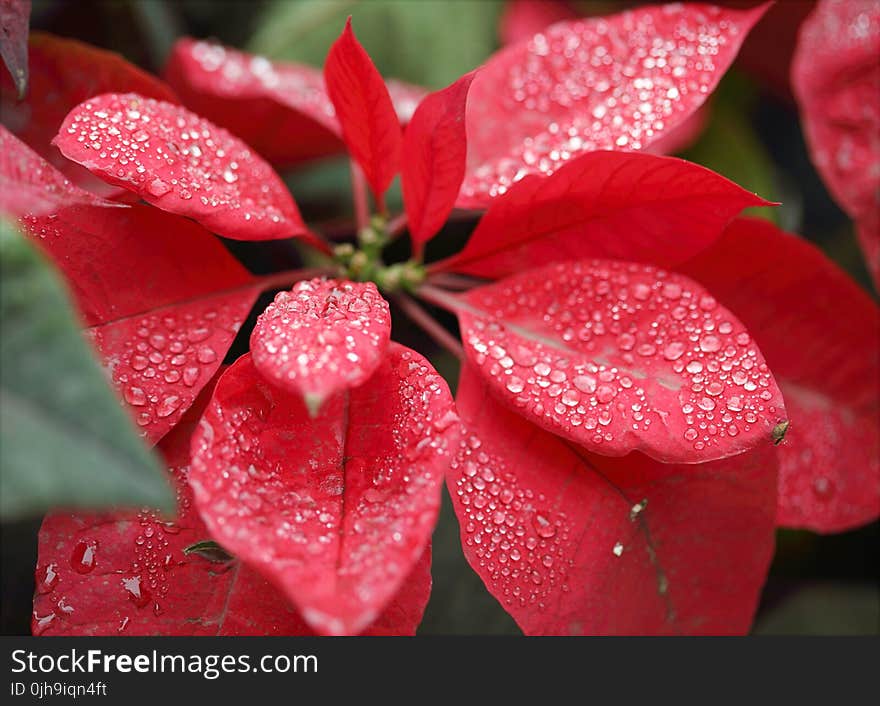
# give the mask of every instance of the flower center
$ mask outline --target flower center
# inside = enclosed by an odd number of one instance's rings
[[[334,248],[334,260],[339,267],[341,277],[360,282],[373,281],[382,292],[391,293],[403,290],[412,291],[424,281],[426,274],[424,264],[412,259],[405,262],[386,265],[382,258],[382,251],[393,239],[389,233],[387,219],[377,215],[371,218],[370,223],[359,231],[356,246],[350,243],[340,244]]]

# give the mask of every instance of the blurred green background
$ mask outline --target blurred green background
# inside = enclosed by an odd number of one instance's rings
[[[75,38],[119,52],[141,66],[158,73],[177,36],[212,37],[224,43],[276,58],[321,65],[331,42],[338,35],[348,14],[353,15],[356,32],[384,75],[435,88],[446,85],[479,64],[499,47],[498,25],[505,6],[502,0],[77,0],[33,0],[32,27]],[[832,201],[811,164],[804,144],[796,108],[785,81],[797,24],[813,3],[809,0],[785,0],[758,27],[712,99],[710,123],[698,141],[681,155],[711,168],[782,206],[758,213],[818,244],[869,291],[869,280],[848,219]],[[757,634],[880,634],[880,523],[833,537],[781,530],[778,548],[755,626]],[[433,593],[420,633],[427,634],[515,634],[519,631],[464,561],[458,542],[458,526],[446,497],[434,540]],[[38,521],[2,526],[2,634],[28,634]],[[337,159],[284,175],[307,219],[315,222],[344,224],[351,213],[347,163]],[[295,266],[299,254],[285,243],[226,243],[254,273]],[[437,348],[399,313],[395,311],[394,338],[427,354],[453,385],[457,376],[455,359]],[[452,253],[462,245],[474,223],[456,220],[428,248],[428,259]],[[609,13],[637,3],[604,0],[569,3],[572,11],[588,15]],[[250,326],[246,323],[228,358],[232,360],[246,350]],[[452,319],[438,311],[438,316],[454,331]],[[399,205],[399,189],[389,205]],[[407,257],[406,245],[399,245],[401,257]]]

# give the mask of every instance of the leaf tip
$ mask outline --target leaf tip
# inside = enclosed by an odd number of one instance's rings
[[[317,417],[325,399],[325,396],[317,393],[304,393],[304,401],[310,417],[313,419]]]

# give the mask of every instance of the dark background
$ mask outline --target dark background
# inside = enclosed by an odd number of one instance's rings
[[[353,14],[359,37],[384,74],[431,87],[442,87],[481,62],[498,46],[497,26],[504,4],[498,0],[267,0],[234,2],[230,0],[34,0],[31,27],[109,48],[157,74],[177,36],[214,37],[224,43],[268,55],[320,65],[332,39],[338,34],[347,14]],[[700,140],[682,155],[710,167],[782,206],[765,216],[815,242],[870,291],[870,285],[850,222],[831,199],[810,162],[787,81],[787,70],[798,24],[813,4],[810,0],[781,0],[749,37],[739,59],[712,99],[712,120]],[[776,554],[755,625],[755,633],[816,634],[880,634],[880,523],[855,531],[826,537],[800,531],[779,531]],[[519,632],[513,621],[488,594],[461,554],[458,525],[446,497],[434,540],[433,593],[419,634],[506,634]],[[38,520],[2,525],[2,594],[0,634],[29,634]],[[349,234],[350,199],[346,162],[336,160],[284,175],[307,221],[335,225],[340,237]],[[300,263],[297,251],[287,243],[244,243],[223,241],[255,273],[287,269]],[[394,338],[427,354],[453,386],[457,377],[456,360],[435,346],[399,312],[394,312]],[[429,260],[459,250],[474,223],[460,221],[450,224],[428,249]],[[571,2],[572,9],[585,14],[605,14],[635,3],[609,1]],[[231,349],[227,363],[246,351],[252,317]],[[408,257],[405,244],[388,253],[391,260]],[[272,295],[265,295],[254,310],[260,312]],[[392,210],[399,202],[399,191],[389,199]],[[451,317],[435,312],[454,331]],[[721,4],[749,5],[747,1]]]

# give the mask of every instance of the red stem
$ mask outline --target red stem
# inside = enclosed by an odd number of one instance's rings
[[[486,283],[481,279],[459,274],[441,272],[430,275],[428,279],[429,284],[439,286],[448,289],[452,289],[460,291],[468,290]]]
[[[369,225],[370,216],[368,200],[367,184],[363,172],[358,164],[353,159],[350,163],[352,188],[356,220],[358,232]]]
[[[456,315],[462,309],[469,308],[457,296],[445,290],[433,286],[429,284],[423,284],[415,291],[418,297],[427,302]]]
[[[449,332],[413,299],[405,294],[397,295],[395,300],[405,314],[425,331],[434,341],[454,355],[460,360],[463,360],[464,352],[459,340]]]

